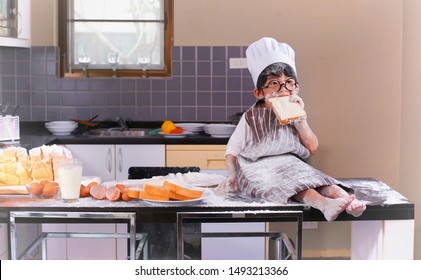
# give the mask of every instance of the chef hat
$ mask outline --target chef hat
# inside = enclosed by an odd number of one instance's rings
[[[285,63],[289,65],[294,69],[295,73],[297,73],[295,63],[295,52],[288,44],[279,42],[272,38],[264,37],[253,43],[248,47],[246,51],[247,63],[248,68],[252,76],[253,81],[255,86],[256,86],[258,78],[262,71],[268,66],[274,63],[281,62]]]

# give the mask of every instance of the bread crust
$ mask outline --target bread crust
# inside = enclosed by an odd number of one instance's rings
[[[301,120],[306,118],[307,114],[306,113],[299,103],[290,101],[290,96],[284,96],[280,97],[274,97],[269,99],[269,105],[273,110],[279,121],[281,125],[285,125],[295,121]]]

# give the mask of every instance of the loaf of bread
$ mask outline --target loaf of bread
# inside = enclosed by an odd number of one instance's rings
[[[31,149],[29,152],[31,163],[32,179],[35,180],[47,179],[50,180],[56,180],[58,176],[57,167],[59,161],[62,161],[73,158],[71,152],[67,149],[61,146],[53,145],[49,146],[43,145],[43,146]]]
[[[67,149],[58,145],[47,146],[43,145],[43,146],[31,149],[28,154],[26,149],[22,147],[8,147],[4,149],[0,149],[0,185],[24,185],[34,180],[39,181],[45,179],[52,181],[57,179],[56,177],[57,172],[53,172],[57,169],[57,162],[72,158],[71,152]]]
[[[280,97],[269,98],[270,104],[280,123],[282,125],[288,124],[294,121],[299,120],[306,118],[306,113],[299,103],[295,102],[291,102],[289,96],[284,96]]]
[[[7,148],[0,150],[0,185],[22,185],[28,183],[31,179],[30,166],[28,158],[28,154],[25,148],[19,147],[7,147]]]

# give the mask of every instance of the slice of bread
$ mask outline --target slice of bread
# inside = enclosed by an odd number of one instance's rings
[[[290,96],[284,96],[280,97],[269,98],[270,105],[273,109],[281,125],[285,125],[290,123],[294,121],[306,118],[306,113],[299,103],[290,101]]]

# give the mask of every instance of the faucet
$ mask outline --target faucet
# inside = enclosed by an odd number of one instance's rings
[[[117,121],[118,127],[122,129],[120,130],[128,130],[128,126],[126,122],[122,117],[118,117],[116,121]]]

